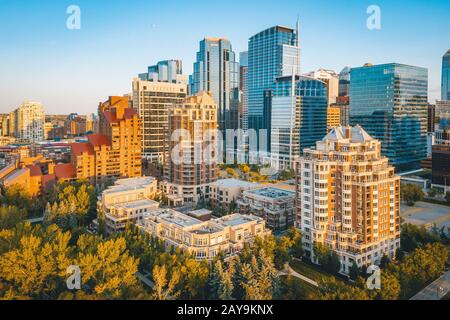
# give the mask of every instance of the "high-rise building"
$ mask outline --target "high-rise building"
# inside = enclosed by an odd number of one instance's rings
[[[344,126],[348,126],[349,124],[349,117],[350,111],[349,96],[338,96],[336,99],[336,103],[330,105],[330,108],[335,108],[339,109],[339,117],[340,125]]]
[[[217,121],[217,105],[211,96],[204,92],[202,92],[197,95],[188,97],[181,103],[169,109],[168,124],[169,149],[166,167],[166,176],[170,182],[166,185],[166,192],[171,200],[175,203],[196,203],[203,197],[209,193],[209,184],[217,180],[218,174],[217,161],[218,151],[217,130],[218,126]]]
[[[4,137],[9,135],[9,114],[0,114],[0,136]]]
[[[351,95],[350,94],[350,67],[346,66],[347,67],[343,68],[339,74],[339,94],[338,92],[339,97],[343,97]]]
[[[428,104],[427,123],[427,132],[429,133],[434,132],[435,128],[435,122],[436,118],[435,114],[436,106],[432,104]]]
[[[224,141],[226,138],[225,131],[229,129],[235,130],[239,128],[239,116],[238,112],[239,106],[239,64],[236,60],[235,54],[229,40],[224,38],[218,38],[208,37],[200,41],[200,47],[196,57],[196,62],[194,63],[193,84],[193,95],[204,91],[209,93],[217,104],[218,110],[218,120],[219,130],[222,132]]]
[[[350,124],[359,124],[371,135],[382,142],[382,152],[397,169],[401,171],[418,168],[420,161],[426,158],[427,133],[428,85],[428,69],[412,66],[392,63],[390,64],[376,65],[366,64],[365,66],[351,69],[350,98]]]
[[[400,178],[394,174],[394,167],[388,164],[388,159],[381,155],[381,143],[372,137],[359,126],[353,127],[339,127],[334,129],[322,140],[317,142],[315,148],[306,149],[297,166],[297,181],[296,202],[297,224],[304,236],[303,241],[306,254],[315,262],[314,245],[324,245],[335,251],[340,258],[342,272],[348,273],[354,262],[360,267],[364,265],[378,264],[384,255],[393,258],[400,245]]]
[[[437,144],[432,146],[432,187],[440,189],[444,194],[450,191],[450,134],[447,132],[444,133],[447,135],[447,144]]]
[[[72,150],[71,161],[77,172],[77,178],[84,179],[88,179],[94,184],[100,184],[116,178],[127,178],[140,177],[142,173],[141,144],[141,134],[138,115],[136,111],[129,107],[129,97],[112,96],[105,102],[99,104],[98,115],[99,113],[99,134],[92,134],[87,136],[89,142],[77,143],[72,144]]]
[[[441,100],[450,100],[450,50],[448,50],[444,55],[442,61],[442,75],[441,94]]]
[[[269,94],[265,104],[265,109],[271,110],[270,116],[266,117],[266,121],[270,121],[268,126],[270,129],[270,146],[271,162],[274,169],[281,170],[285,170],[294,169],[295,160],[301,155],[303,149],[311,147],[327,133],[327,90],[326,83],[322,81],[303,76],[287,76],[276,79],[273,96],[271,90],[265,91]],[[295,91],[293,92],[292,87],[294,83]]]
[[[177,83],[145,81],[134,79],[132,84],[133,88],[133,107],[138,113],[141,120],[142,152],[142,157],[154,165],[163,165],[167,158],[168,146],[167,139],[168,109],[174,105],[182,102],[185,98],[187,94],[187,86],[183,83]]]
[[[240,67],[240,83],[239,88],[241,92],[241,105],[239,115],[240,113],[240,128],[245,131],[248,130],[248,52],[246,51],[240,53],[240,57],[239,61]]]
[[[17,109],[13,112],[13,116],[9,117],[13,124],[11,127],[14,131],[14,135],[18,140],[19,142],[28,143],[36,143],[45,140],[44,133],[45,116],[44,111],[42,104],[35,102],[25,102]]]
[[[155,65],[149,66],[146,73],[139,74],[139,79],[145,81],[165,82],[172,83],[180,83],[187,84],[187,77],[182,75],[182,60],[165,60],[159,62]]]
[[[257,131],[261,129],[270,130],[270,122],[267,117],[271,113],[264,109],[265,107],[264,101],[268,90],[273,90],[277,78],[294,74],[300,74],[300,50],[298,36],[298,31],[288,27],[280,26],[274,26],[258,33],[249,39],[248,52],[248,127]]]
[[[438,123],[440,129],[450,129],[450,100],[437,100],[436,102],[435,111],[436,123]]]
[[[332,105],[327,108],[327,129],[330,130],[337,127],[341,125],[341,117],[340,119],[341,112],[341,108],[338,106]]]
[[[339,93],[339,77],[333,70],[319,69],[319,70],[308,73],[306,76],[323,81],[327,84],[327,93],[328,105],[329,107],[332,103],[336,103],[336,98],[338,97]]]
[[[242,130],[240,134],[242,134],[241,145],[238,145],[238,156],[239,162],[248,162],[248,111],[248,51],[240,52],[240,57],[239,61],[240,67],[240,77],[239,75],[240,83],[239,87],[240,93],[240,99],[239,112],[240,121],[239,126]]]
[[[99,132],[98,131],[98,118],[96,114],[92,113],[93,114],[88,114],[86,117],[86,132],[95,133]]]

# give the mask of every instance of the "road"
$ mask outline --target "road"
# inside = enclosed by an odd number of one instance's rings
[[[411,298],[410,300],[439,300],[443,298],[450,290],[450,270],[424,289]]]

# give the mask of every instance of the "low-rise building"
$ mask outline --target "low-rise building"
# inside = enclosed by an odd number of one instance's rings
[[[287,190],[271,187],[244,191],[242,197],[236,201],[240,213],[251,214],[264,218],[269,228],[277,231],[286,229],[294,225],[294,208],[295,192]]]
[[[141,219],[146,212],[159,208],[159,203],[153,200],[158,192],[156,179],[152,177],[142,177],[140,178],[133,178],[117,180],[114,185],[103,191],[98,203],[98,211],[102,214],[105,221],[106,231],[109,233],[123,231],[128,223],[136,223]]]
[[[259,184],[247,182],[242,180],[234,179],[222,179],[217,181],[210,184],[209,191],[209,195],[210,204],[214,207],[220,207],[227,210],[231,208],[229,207],[238,200],[237,199],[241,196],[243,191],[254,189],[260,187]]]
[[[243,248],[246,243],[251,243],[257,237],[264,237],[270,234],[270,230],[266,229],[265,222],[262,218],[250,215],[235,214],[207,221],[202,221],[172,209],[160,209],[145,213],[143,218],[137,225],[152,236],[156,237],[162,240],[168,250],[174,247],[193,254],[199,260],[211,260],[220,253],[224,253],[227,257],[235,254]]]

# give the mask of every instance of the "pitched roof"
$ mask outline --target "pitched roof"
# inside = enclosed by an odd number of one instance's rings
[[[89,142],[92,146],[96,147],[104,145],[110,146],[109,138],[105,135],[101,134],[92,134],[87,136]]]
[[[30,165],[26,167],[30,170],[30,175],[31,177],[42,176],[42,171],[40,166],[36,165]]]
[[[81,155],[84,153],[88,153],[89,155],[93,155],[94,153],[94,151],[91,144],[87,142],[81,142],[79,143],[73,143],[70,145],[72,150],[72,153],[77,156]]]
[[[76,176],[76,171],[72,164],[68,163],[66,164],[57,164],[54,169],[55,175],[57,179],[68,179],[75,178]]]

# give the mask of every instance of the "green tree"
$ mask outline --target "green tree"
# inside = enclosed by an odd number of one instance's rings
[[[357,287],[357,286],[348,285],[338,280],[333,277],[324,277],[319,280],[319,298],[322,300],[369,300],[370,297],[367,291]]]
[[[211,276],[211,287],[213,291],[213,297],[222,300],[233,300],[233,294],[235,286],[234,283],[234,279],[236,271],[235,263],[235,259],[231,258],[230,259],[227,264],[223,263],[220,259],[216,261],[214,265],[214,269]]]
[[[349,270],[349,275],[352,280],[357,280],[361,273],[361,271],[356,262],[354,260],[353,263]]]
[[[180,275],[178,272],[172,273],[169,281],[167,278],[168,276],[166,268],[163,264],[163,266],[154,265],[152,276],[154,284],[154,290],[152,296],[153,300],[166,300],[173,299],[177,298],[181,293],[175,290],[175,289],[180,280]]]
[[[415,202],[421,201],[424,197],[424,193],[422,189],[418,186],[410,184],[407,184],[402,186],[401,190],[401,194],[403,201],[404,201],[410,206],[414,206]]]
[[[240,285],[244,291],[244,300],[270,300],[274,298],[278,292],[278,278],[276,269],[273,262],[273,259],[262,250],[261,250],[258,257],[254,256],[251,259],[250,263],[244,263],[240,264]]]
[[[124,297],[124,288],[135,286],[137,283],[136,274],[138,269],[139,260],[131,256],[128,251],[126,246],[126,242],[124,238],[120,238],[103,241],[101,238],[90,235],[83,235],[78,239],[77,246],[79,250],[75,259],[75,263],[81,268],[83,282],[90,290],[90,292],[100,295],[108,299],[118,299]]]
[[[22,222],[26,219],[27,215],[25,210],[24,209],[20,209],[14,206],[1,206],[0,209],[0,230],[5,229],[9,229],[15,227],[18,223]]]

